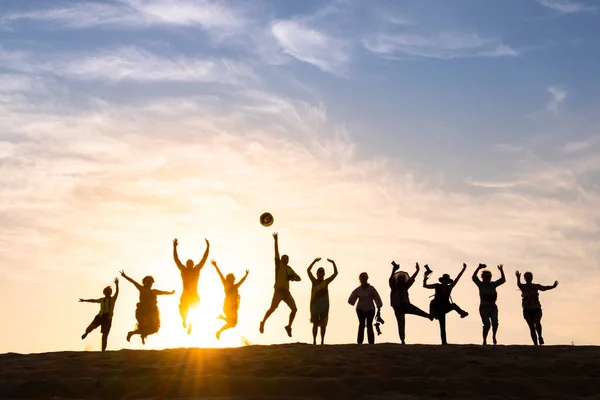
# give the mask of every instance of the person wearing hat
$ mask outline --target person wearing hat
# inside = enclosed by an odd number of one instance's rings
[[[456,304],[451,301],[451,292],[461,278],[467,267],[465,263],[463,263],[463,268],[454,280],[448,274],[444,274],[439,279],[439,283],[435,284],[428,284],[427,281],[431,272],[427,271],[424,276],[423,287],[426,288],[435,290],[434,298],[430,304],[430,314],[439,321],[440,328],[441,340],[443,345],[447,345],[446,334],[446,314],[452,311],[455,311],[460,314],[461,318],[468,316],[468,312],[464,311]]]
[[[84,333],[81,337],[82,340],[86,338],[92,331],[101,326],[102,339],[101,343],[102,351],[105,351],[107,347],[107,339],[111,328],[113,315],[115,304],[119,294],[119,281],[116,277],[114,281],[116,288],[115,296],[112,296],[112,286],[107,286],[103,291],[104,297],[97,299],[79,299],[80,302],[99,303],[100,307],[99,313],[95,317]]]
[[[209,241],[205,238],[206,248],[202,258],[198,264],[196,264],[189,258],[184,266],[179,259],[177,250],[178,240],[176,237],[173,241],[173,257],[176,265],[180,272],[183,284],[183,288],[179,306],[180,314],[181,315],[184,329],[187,328],[187,333],[190,334],[192,330],[192,325],[187,323],[187,318],[190,310],[198,306],[200,299],[197,289],[200,273],[206,262],[207,261],[210,247]]]
[[[498,308],[496,304],[497,296],[497,287],[505,283],[505,276],[502,264],[497,266],[502,276],[497,280],[492,282],[492,273],[488,270],[484,270],[481,274],[481,279],[479,279],[478,274],[480,270],[487,268],[485,264],[480,263],[473,274],[472,279],[479,289],[480,303],[479,311],[483,325],[483,345],[487,345],[487,338],[491,326],[492,334],[493,345],[497,344],[497,340],[496,336],[498,328]]]
[[[160,327],[160,317],[159,310],[157,306],[157,295],[171,295],[175,293],[174,290],[170,292],[152,289],[154,281],[153,276],[147,276],[143,278],[142,285],[126,275],[124,271],[120,271],[121,276],[133,284],[139,291],[139,301],[136,306],[136,315],[137,325],[136,330],[128,332],[127,337],[128,343],[132,336],[139,334],[144,345],[146,337],[152,334],[157,333]]]
[[[397,320],[400,339],[402,344],[405,344],[405,315],[410,314],[415,315],[433,320],[433,316],[417,307],[411,304],[408,293],[408,289],[413,285],[421,267],[416,262],[416,269],[413,275],[409,277],[408,273],[403,271],[398,271],[400,267],[397,263],[392,262],[393,267],[391,275],[389,279],[389,284],[391,291],[391,305],[393,309]]]

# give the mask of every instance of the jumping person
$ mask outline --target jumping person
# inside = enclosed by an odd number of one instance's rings
[[[211,260],[211,263],[215,268],[220,278],[224,288],[225,293],[225,297],[223,309],[224,315],[220,315],[217,319],[222,319],[226,323],[215,333],[218,340],[222,332],[226,330],[237,326],[238,318],[238,312],[240,303],[239,288],[245,281],[250,271],[246,269],[246,273],[244,276],[239,282],[235,283],[235,276],[231,273],[224,277],[219,268],[215,260]]]
[[[428,313],[411,304],[409,297],[408,290],[413,284],[420,270],[419,264],[416,262],[416,269],[413,275],[409,277],[407,273],[403,271],[397,272],[401,266],[392,261],[393,266],[391,275],[389,279],[389,284],[391,291],[391,305],[393,309],[397,320],[400,339],[402,344],[405,344],[405,315],[410,314],[415,315],[433,320],[433,317]]]
[[[107,286],[103,291],[104,297],[97,299],[79,299],[80,302],[99,303],[100,305],[100,310],[81,337],[82,340],[86,338],[88,334],[97,328],[101,326],[102,339],[101,343],[103,353],[106,349],[108,336],[111,328],[113,315],[115,304],[119,294],[119,281],[116,277],[114,281],[116,289],[114,297],[112,295],[112,290],[111,286]]]
[[[492,273],[485,269],[481,274],[481,280],[479,279],[478,274],[480,270],[487,268],[485,264],[480,263],[473,274],[472,279],[479,289],[480,303],[479,311],[483,325],[482,337],[483,335],[483,345],[487,345],[487,338],[491,326],[492,329],[492,336],[493,344],[497,345],[498,315],[498,308],[496,303],[497,299],[497,287],[505,283],[505,276],[502,263],[497,266],[502,276],[497,280],[492,282]]]
[[[533,343],[537,346],[539,341],[540,346],[544,344],[544,340],[542,336],[542,327],[541,323],[542,315],[542,311],[541,304],[539,300],[539,291],[545,291],[553,289],[558,286],[558,281],[555,281],[552,286],[546,286],[532,283],[533,275],[530,271],[524,274],[525,284],[521,283],[521,275],[519,271],[516,270],[517,284],[522,293],[522,298],[523,316],[529,327],[531,336]]]
[[[444,274],[439,279],[440,283],[434,284],[428,284],[427,279],[431,273],[428,269],[427,264],[425,267],[427,271],[424,275],[423,288],[435,289],[434,299],[430,303],[430,314],[439,321],[441,338],[442,345],[447,345],[446,334],[446,314],[451,311],[455,311],[460,314],[461,318],[465,318],[469,314],[463,310],[456,304],[451,301],[451,292],[461,278],[467,267],[465,263],[463,263],[463,267],[454,281],[448,274]]]
[[[329,278],[325,279],[325,270],[321,267],[317,269],[317,274],[316,279],[311,270],[313,266],[322,259],[318,256],[310,265],[307,270],[308,275],[312,283],[310,303],[310,320],[313,325],[312,334],[313,332],[313,344],[316,345],[316,339],[319,327],[321,332],[321,345],[323,345],[326,332],[330,303],[329,301],[328,286],[338,276],[338,270],[335,262],[329,258],[326,260],[333,265],[334,272]]]
[[[356,306],[356,311],[359,322],[357,341],[358,344],[362,344],[364,340],[364,331],[366,326],[369,345],[370,344],[374,344],[375,338],[373,328],[373,321],[375,317],[380,315],[383,304],[379,295],[376,289],[367,282],[369,278],[367,272],[362,272],[359,276],[360,286],[355,289],[351,294],[348,300],[348,303],[353,306],[358,302]],[[377,313],[376,315],[375,306],[377,307]]]
[[[121,276],[133,284],[139,291],[139,301],[136,306],[136,314],[137,325],[136,330],[128,332],[127,337],[128,343],[133,335],[139,334],[141,338],[142,344],[145,344],[145,340],[147,336],[157,333],[160,327],[160,316],[157,304],[157,295],[171,295],[175,293],[175,290],[169,292],[152,289],[154,281],[153,276],[147,276],[143,278],[141,285],[126,275],[124,271],[121,271]]]
[[[278,233],[273,233],[274,240],[275,260],[275,278],[274,293],[270,307],[265,314],[263,319],[260,324],[259,330],[261,334],[264,333],[264,326],[267,320],[270,316],[278,307],[281,301],[285,302],[291,310],[288,324],[285,329],[289,337],[292,337],[292,324],[295,318],[297,311],[297,307],[289,289],[289,281],[299,282],[301,279],[292,268],[288,265],[289,259],[288,255],[279,256],[278,239]]]
[[[192,324],[188,324],[187,318],[190,310],[198,306],[200,299],[197,289],[200,272],[204,266],[208,257],[210,246],[209,240],[205,239],[206,245],[206,249],[202,258],[198,264],[194,264],[194,260],[188,259],[185,266],[180,262],[177,251],[178,241],[176,237],[173,241],[173,257],[182,277],[183,287],[182,294],[180,300],[179,308],[182,319],[183,327],[188,329],[188,334],[190,334],[192,330]]]

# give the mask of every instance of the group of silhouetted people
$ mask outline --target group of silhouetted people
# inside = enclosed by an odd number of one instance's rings
[[[412,277],[393,261],[393,268],[389,279],[391,305],[397,321],[401,343],[405,345],[405,318],[407,314],[439,321],[441,344],[447,344],[446,333],[446,315],[454,310],[462,319],[469,314],[452,301],[451,293],[467,268],[466,263],[454,280],[447,274],[443,274],[435,284],[427,283],[432,271],[426,264],[422,287],[435,290],[429,306],[429,312],[424,311],[411,303],[408,292],[421,270],[418,262]],[[382,300],[376,289],[368,283],[369,277],[365,271],[359,275],[360,285],[352,291],[348,300],[349,305],[356,306],[358,325],[357,343],[362,345],[366,329],[368,344],[375,343],[374,327],[380,335]],[[158,332],[160,328],[160,314],[157,302],[157,295],[172,295],[176,291],[164,291],[153,289],[154,279],[151,275],[143,278],[141,285],[121,271],[121,276],[133,284],[139,291],[139,301],[136,306],[135,317],[137,322],[136,329],[127,333],[127,342],[135,335],[139,335],[144,345],[147,337]],[[289,266],[289,256],[279,254],[278,234],[274,233],[275,284],[271,304],[259,326],[260,333],[264,333],[266,322],[282,301],[290,308],[289,322],[284,328],[288,336],[292,338],[292,325],[298,309],[290,290],[290,281],[297,282],[302,278]],[[317,338],[320,329],[320,343],[324,344],[330,306],[328,287],[338,274],[337,264],[332,260],[327,259],[333,266],[333,274],[326,279],[324,267],[317,268],[316,277],[312,272],[314,265],[322,259],[317,257],[306,270],[312,284],[310,300],[310,321],[313,325],[313,344],[317,344]],[[483,345],[487,344],[487,338],[491,328],[493,344],[497,344],[498,319],[497,288],[506,281],[502,264],[498,266],[501,278],[492,282],[492,274],[484,264],[479,264],[472,277],[479,290],[480,304],[479,311],[483,325]],[[173,258],[182,278],[183,286],[179,307],[183,325],[189,335],[192,331],[192,325],[188,320],[189,312],[200,304],[200,298],[197,289],[200,273],[208,258],[210,243],[206,239],[206,251],[198,264],[189,258],[184,265],[179,259],[177,251],[178,239],[173,240]],[[539,292],[554,289],[558,284],[557,280],[551,287],[532,283],[534,277],[529,271],[524,274],[525,283],[521,283],[521,274],[517,271],[517,284],[522,294],[523,316],[529,327],[534,345],[544,344],[541,321],[542,315]],[[239,288],[247,278],[249,271],[237,283],[234,274],[223,275],[216,262],[212,259],[211,263],[220,277],[225,293],[223,312],[218,318],[224,320],[224,325],[215,333],[218,340],[223,331],[237,326],[240,303]],[[102,351],[106,350],[115,305],[119,292],[119,280],[115,278],[116,291],[113,297],[110,285],[103,290],[104,297],[97,299],[80,299],[81,302],[100,303],[100,310],[82,336],[82,340],[96,328],[100,327],[102,335]]]

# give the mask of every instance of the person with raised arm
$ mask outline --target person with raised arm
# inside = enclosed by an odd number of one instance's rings
[[[491,326],[493,344],[497,345],[498,315],[498,308],[496,303],[497,299],[497,287],[505,283],[506,281],[502,263],[498,266],[501,276],[498,280],[492,282],[492,274],[489,270],[485,270],[486,265],[480,263],[474,272],[472,278],[479,290],[480,304],[479,311],[483,325],[482,337],[483,335],[483,345],[487,345],[487,339]],[[482,269],[484,270],[481,274],[481,279],[479,279],[478,274]]]
[[[145,344],[145,339],[150,335],[157,333],[160,327],[160,315],[157,303],[157,295],[172,295],[176,291],[164,291],[152,289],[154,281],[153,276],[147,276],[143,278],[142,285],[126,275],[124,271],[120,271],[121,276],[133,284],[139,290],[139,301],[136,306],[136,312],[135,314],[137,322],[136,330],[128,332],[127,337],[128,343],[133,335],[140,335],[142,344]]]
[[[443,345],[447,345],[446,334],[446,314],[452,311],[456,311],[463,318],[468,317],[468,312],[464,311],[456,304],[451,301],[451,292],[458,282],[464,273],[467,267],[465,263],[463,263],[463,268],[454,280],[448,274],[444,274],[439,279],[439,283],[433,284],[428,284],[427,281],[429,276],[432,272],[425,264],[426,273],[424,274],[423,287],[426,288],[435,290],[434,298],[430,303],[430,314],[439,321],[441,340]]]
[[[289,261],[289,257],[285,254],[280,257],[278,243],[278,233],[273,233],[274,240],[275,262],[275,278],[274,293],[270,307],[265,314],[263,319],[260,323],[259,330],[261,334],[264,333],[264,327],[266,322],[270,316],[278,307],[282,300],[290,309],[289,322],[285,329],[289,337],[292,337],[292,324],[295,318],[297,311],[296,303],[289,289],[289,281],[299,282],[301,279],[292,268],[288,265]]]
[[[202,258],[198,264],[195,264],[192,259],[188,259],[184,266],[179,259],[177,250],[178,240],[176,237],[173,241],[173,257],[176,265],[180,272],[183,284],[182,294],[180,300],[179,309],[182,319],[183,327],[188,329],[187,333],[190,334],[192,330],[192,323],[188,324],[188,320],[187,320],[190,310],[198,306],[200,301],[200,298],[197,290],[200,273],[206,262],[208,257],[210,246],[209,240],[205,239],[206,245],[206,249]]]
[[[530,330],[530,334],[534,345],[544,345],[544,340],[542,336],[542,326],[541,322],[542,316],[542,308],[539,299],[539,291],[545,291],[553,289],[558,286],[558,281],[555,281],[553,285],[547,286],[533,283],[533,275],[531,272],[527,272],[523,275],[526,283],[521,283],[521,275],[519,271],[516,271],[517,283],[518,288],[521,290],[522,298],[523,316],[527,323]]]
[[[238,320],[238,313],[240,302],[239,288],[245,281],[249,273],[247,269],[243,278],[241,278],[239,282],[235,283],[235,277],[231,272],[224,277],[215,260],[211,260],[211,263],[215,268],[220,278],[224,288],[225,296],[223,310],[224,314],[219,316],[218,319],[222,319],[226,323],[215,333],[218,340],[223,331],[237,326]]]
[[[329,258],[326,260],[332,264],[334,272],[329,278],[325,279],[325,271],[322,266],[317,269],[316,278],[312,273],[312,268],[322,258],[318,257],[307,267],[307,272],[312,284],[310,302],[310,321],[313,325],[312,333],[313,335],[313,345],[316,345],[316,340],[319,328],[321,335],[321,345],[323,345],[327,327],[330,304],[329,300],[328,285],[338,276],[338,270],[335,261]]]
[[[391,291],[391,305],[394,310],[395,316],[397,320],[399,335],[402,344],[405,344],[405,318],[406,314],[410,314],[426,318],[433,320],[433,317],[428,313],[413,305],[410,301],[408,291],[410,287],[414,284],[415,280],[419,273],[421,267],[416,263],[414,274],[409,277],[408,273],[399,270],[400,266],[396,262],[392,262],[393,267],[391,275],[389,279],[389,284]]]
[[[367,329],[368,344],[375,344],[375,337],[373,329],[373,322],[376,316],[380,316],[383,303],[376,289],[368,283],[369,276],[366,272],[362,272],[359,276],[360,285],[352,292],[348,300],[348,303],[353,306],[356,304],[356,311],[359,322],[357,341],[358,344],[363,344],[364,340],[364,330]]]
[[[105,287],[103,291],[104,297],[97,299],[79,299],[80,302],[98,303],[100,304],[100,308],[99,312],[87,328],[85,332],[81,337],[82,340],[86,338],[92,331],[101,326],[101,332],[102,336],[101,343],[102,352],[106,351],[108,337],[112,324],[112,320],[115,304],[119,294],[119,281],[116,277],[114,281],[116,289],[114,297],[112,294],[112,287],[110,286]]]

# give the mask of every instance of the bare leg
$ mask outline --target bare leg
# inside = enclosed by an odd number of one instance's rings
[[[540,345],[544,345],[544,340],[542,336],[542,331],[541,316],[540,314],[539,318],[536,318],[535,323],[535,327],[537,332],[539,343]]]
[[[321,345],[324,345],[324,339],[326,332],[326,325],[322,325],[320,328],[321,338]]]
[[[187,319],[189,311],[189,305],[184,303],[183,300],[179,300],[181,301],[179,305],[180,314],[182,318],[182,320],[183,328],[187,328]]]
[[[394,307],[394,312],[397,320],[399,335],[402,344],[405,344],[405,314],[400,308],[396,307]]]
[[[526,319],[526,321],[530,330],[530,334],[533,342],[536,347],[538,344],[537,335],[535,326],[535,322],[533,318],[531,317],[530,317]]]
[[[491,326],[484,326],[483,329],[483,345],[487,345],[487,339],[489,333],[490,327]]]
[[[108,333],[103,333],[102,336],[102,350],[103,352],[106,351],[107,345]]]
[[[273,307],[273,306],[266,312],[264,317],[260,324],[260,328],[259,329],[260,333],[264,333],[264,326],[267,320],[272,314],[276,309],[278,307]]]
[[[313,337],[313,345],[316,345],[316,339],[318,331],[318,327],[319,328],[317,323],[313,323],[312,333]]]
[[[141,335],[141,333],[139,329],[137,330],[136,330],[128,332],[127,337],[127,341],[129,342],[132,336],[135,335]]]
[[[86,329],[85,333],[81,336],[81,338],[82,340],[86,338],[89,334],[90,333],[97,327],[92,324],[90,324]]]
[[[221,329],[216,332],[216,335],[217,339],[220,339],[220,336],[225,330],[233,328],[236,326],[235,324],[228,322],[224,325],[223,325]]]
[[[439,322],[441,339],[442,345],[446,345],[447,344],[446,335],[446,316],[447,315],[443,314],[439,317]]]

